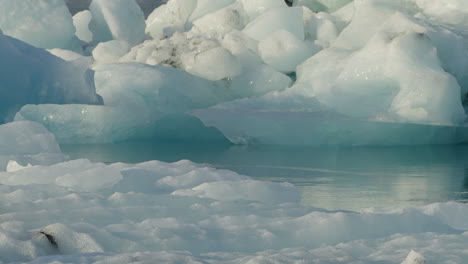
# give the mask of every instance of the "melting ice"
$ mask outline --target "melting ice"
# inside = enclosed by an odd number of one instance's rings
[[[169,163],[154,161],[138,164],[97,164],[85,159],[71,160],[61,152],[57,143],[102,143],[167,136],[209,137],[221,133],[234,144],[318,145],[397,145],[459,143],[468,141],[465,108],[468,85],[468,11],[465,1],[385,0],[294,0],[290,8],[284,0],[170,0],[153,10],[147,18],[134,0],[93,0],[88,9],[71,16],[63,0],[0,0],[0,121],[0,150],[0,263],[349,263],[464,263],[468,258],[467,205],[452,202],[405,209],[367,209],[360,212],[334,211],[301,206],[299,192],[292,184],[257,181],[231,171],[215,169],[188,161]]]

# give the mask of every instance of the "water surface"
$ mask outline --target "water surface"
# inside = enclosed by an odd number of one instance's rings
[[[218,168],[232,170],[260,180],[291,182],[301,189],[303,204],[328,209],[336,209],[357,210],[369,207],[405,207],[422,205],[436,202],[455,201],[468,202],[468,145],[452,146],[386,147],[349,147],[297,148],[258,146],[233,146],[228,144],[214,145],[199,143],[195,144],[177,143],[133,142],[128,143],[93,145],[62,145],[62,150],[73,158],[87,158],[93,161],[106,162],[121,162],[136,163],[151,160],[158,160],[170,162],[186,159],[199,163],[205,163]]]

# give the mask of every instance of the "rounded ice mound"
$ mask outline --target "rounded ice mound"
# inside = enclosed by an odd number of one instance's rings
[[[297,69],[295,67],[320,50],[320,48],[312,42],[304,42],[288,31],[280,30],[259,42],[258,46],[259,54],[265,63],[282,72],[293,72]]]
[[[18,1],[4,0],[0,0],[0,28],[4,34],[8,35],[26,42],[37,47],[46,48],[56,48],[69,49],[73,50],[79,48],[79,42],[75,35],[75,28],[73,24],[72,17],[67,8],[63,0],[24,0]]]
[[[93,49],[92,54],[97,64],[108,63],[118,62],[118,61],[123,55],[127,54],[130,49],[129,45],[126,41],[113,40],[109,41],[100,43]]]
[[[241,0],[242,5],[247,14],[250,18],[251,21],[269,9],[276,8],[282,8],[287,7],[287,6],[284,0]]]
[[[203,32],[208,33],[226,34],[233,30],[242,30],[248,22],[249,20],[242,7],[239,3],[237,3],[227,7],[206,15],[194,21],[193,20],[193,25],[198,29]]]
[[[304,38],[303,9],[300,7],[285,7],[283,8],[275,8],[267,10],[266,12],[256,18],[246,26],[243,30],[244,33],[251,38],[259,41],[269,36],[275,32],[279,30],[283,30],[288,31],[296,36],[298,39],[303,40]]]
[[[53,134],[52,134],[39,123],[28,121],[22,121],[20,122],[14,122],[2,125],[0,125],[0,155],[14,154],[17,155],[35,154],[46,153],[59,153],[60,149]]]
[[[187,24],[188,20],[190,16],[197,6],[197,0],[171,0],[155,9],[148,17],[146,20],[146,33],[154,37],[161,35],[170,35],[174,32],[179,31],[185,31]]]
[[[407,257],[401,264],[428,264],[427,260],[419,253],[413,250],[411,250]]]
[[[36,165],[41,164],[48,165],[64,161],[67,158],[62,154],[53,134],[48,131],[39,123],[28,121],[23,121],[21,122],[14,122],[2,125],[0,125],[0,171],[8,170],[21,169],[28,167],[32,164]]]
[[[73,23],[76,29],[76,36],[81,40],[87,42],[91,42],[93,39],[93,35],[89,28],[89,25],[92,19],[92,15],[90,11],[89,10],[85,10],[75,14],[73,17]]]
[[[120,59],[121,62],[126,62],[135,61],[152,65],[166,65],[182,69],[194,75],[210,80],[218,80],[236,76],[241,72],[242,66],[238,58],[225,48],[221,44],[217,39],[198,34],[177,32],[170,37],[160,39],[148,40],[135,47],[127,54]]]
[[[305,6],[312,10],[316,12],[325,11],[331,12],[335,11],[344,6],[354,1],[352,0],[294,0],[293,2],[293,6]]]
[[[114,40],[126,41],[132,46],[141,43],[145,38],[145,22],[144,15],[137,3],[133,0],[93,0],[89,6],[92,16],[90,27],[93,34],[93,42],[100,42]]]

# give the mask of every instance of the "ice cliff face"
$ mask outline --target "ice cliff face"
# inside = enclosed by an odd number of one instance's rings
[[[0,31],[0,56],[2,59],[0,65],[0,123],[11,121],[16,113],[23,105],[30,104],[44,104],[48,103],[53,104],[77,103],[86,104],[102,104],[102,100],[100,96],[95,93],[94,78],[94,72],[88,68],[89,62],[87,59],[77,60],[73,62],[67,62],[54,56],[42,49],[36,48],[19,40],[3,35]]]
[[[42,122],[63,142],[73,138],[78,142],[98,142],[151,137],[152,132],[145,133],[137,132],[156,128],[160,119],[173,115],[189,114],[218,129],[233,143],[288,144],[308,145],[327,144],[403,144],[454,143],[466,141],[464,100],[468,91],[468,50],[464,3],[456,1],[443,5],[426,1],[408,0],[403,1],[377,0],[347,1],[303,0],[293,1],[289,7],[284,0],[264,1],[228,0],[219,1],[171,0],[155,9],[145,20],[135,1],[96,0],[91,2],[90,10],[76,14],[72,22],[81,41],[73,50],[76,54],[55,49],[50,51],[67,60],[89,58],[97,75],[108,76],[95,78],[96,91],[103,97],[105,105],[100,107],[58,106],[27,106],[17,114],[17,118]],[[89,112],[100,129],[82,129],[78,138],[74,134],[64,135],[63,131],[75,131],[76,124],[89,122]],[[66,14],[58,15],[63,8],[52,1],[57,7],[56,17],[67,17],[62,36],[69,34],[70,20]],[[11,18],[2,20],[1,28],[15,33]],[[153,73],[171,71],[166,77],[152,78],[146,73],[150,68]],[[57,119],[47,118],[55,115],[66,108],[67,115]],[[138,95],[144,95],[137,107],[129,107]],[[17,108],[7,108],[2,116],[15,114]],[[41,8],[31,8],[30,13],[46,15]],[[42,21],[35,26],[38,31],[47,27]],[[125,83],[129,92],[121,92],[120,83]],[[119,121],[134,120],[138,115],[144,122]],[[20,10],[20,6],[10,4],[8,8]],[[176,126],[172,129],[187,130],[192,128]],[[165,66],[178,70],[163,70]],[[165,93],[158,92],[163,85]],[[19,16],[28,16],[16,11]],[[187,73],[196,77],[188,78]]]

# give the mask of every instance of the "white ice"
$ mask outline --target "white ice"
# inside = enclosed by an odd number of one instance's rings
[[[20,1],[0,0],[0,28],[5,34],[26,42],[37,47],[46,48],[58,48],[74,50],[79,48],[79,41],[75,36],[75,28],[73,24],[72,17],[67,8],[63,0],[22,0]]]
[[[468,214],[468,205],[459,203],[441,203],[406,209],[389,208],[385,209],[373,208],[361,212],[333,211],[301,206],[299,202],[300,194],[292,184],[257,181],[231,171],[215,169],[188,161],[169,163],[154,161],[137,164],[116,163],[112,164],[95,163],[82,159],[56,162],[48,165],[28,162],[17,165],[13,156],[9,170],[0,172],[0,260],[4,263],[129,263],[133,262],[146,263],[279,263],[406,263],[462,263],[468,256],[466,250],[468,240],[466,218]],[[27,122],[16,122],[0,126],[0,138],[8,141],[10,150],[0,149],[11,154],[32,155],[59,151],[53,136],[37,123]]]
[[[336,1],[320,0],[294,1],[293,7],[287,7],[283,0],[265,1],[225,0],[216,2],[188,0],[171,0],[155,9],[144,22],[140,9],[133,0],[123,1],[95,0],[88,11],[75,16],[75,23],[80,36],[86,32],[89,17],[94,40],[90,43],[81,42],[83,58],[74,53],[53,49],[51,53],[77,64],[88,66],[92,56],[92,68],[98,71],[107,64],[118,63],[123,68],[132,69],[127,73],[109,74],[105,89],[100,89],[101,81],[96,77],[95,83],[104,100],[105,106],[26,106],[18,115],[17,120],[30,119],[43,123],[58,136],[59,141],[93,142],[135,139],[149,135],[161,120],[172,114],[191,114],[208,126],[215,127],[234,143],[251,143],[297,145],[344,144],[348,145],[375,144],[383,145],[404,144],[458,143],[466,141],[466,95],[468,91],[468,48],[464,17],[466,6],[463,2],[455,0],[446,5],[420,0],[395,1],[387,0]],[[180,87],[167,88],[167,93],[144,93],[150,102],[171,98],[173,105],[161,103],[155,112],[152,104],[137,103],[131,109],[141,82],[151,83],[155,92],[160,83],[169,83],[174,79],[185,79],[187,74],[193,75],[204,81],[206,89],[194,88],[194,93],[179,92]],[[177,78],[170,74],[155,81],[149,74],[132,70],[136,62],[161,67],[177,68]],[[2,110],[3,119],[10,120],[22,104],[11,104]],[[175,131],[191,131],[178,127],[182,122],[173,120],[165,125],[171,124]],[[118,83],[122,78],[127,87],[128,93],[122,93]],[[209,99],[206,104],[197,94],[198,89]],[[84,119],[91,123],[74,130],[81,123]],[[136,78],[127,78],[119,75],[133,74]],[[113,104],[115,97],[120,102],[132,102]],[[90,124],[98,124],[97,128],[90,128]],[[38,103],[56,103],[44,100]],[[182,87],[191,87],[187,82]]]
[[[145,38],[145,22],[144,15],[140,8],[134,0],[93,0],[89,6],[92,16],[90,26],[93,36],[93,42],[99,42],[113,40],[127,41],[132,46],[141,43]]]

